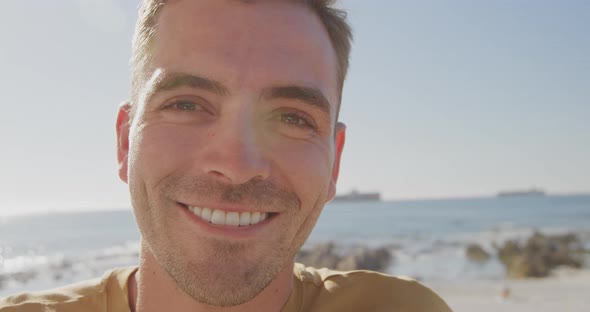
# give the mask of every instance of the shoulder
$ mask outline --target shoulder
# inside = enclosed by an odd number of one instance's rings
[[[297,264],[295,270],[296,275],[301,282],[304,292],[309,295],[305,297],[311,303],[309,310],[328,311],[413,311],[418,312],[427,311],[446,312],[451,311],[445,302],[429,288],[412,279],[396,277],[371,271],[337,271],[326,269],[316,269]]]
[[[0,299],[0,312],[49,312],[58,311],[62,312],[77,311],[106,311],[107,299],[107,289],[110,283],[118,281],[122,275],[129,275],[134,271],[133,268],[126,268],[107,271],[102,277],[73,284],[62,287],[44,291],[21,293]]]

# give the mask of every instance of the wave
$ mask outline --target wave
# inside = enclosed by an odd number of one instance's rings
[[[52,288],[90,278],[100,277],[106,271],[113,268],[134,265],[138,263],[140,242],[127,242],[122,245],[102,249],[82,256],[68,257],[61,254],[55,254],[47,256],[19,256],[0,260],[0,296],[23,291],[34,291]]]

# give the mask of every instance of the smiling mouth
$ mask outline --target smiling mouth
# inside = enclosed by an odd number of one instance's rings
[[[202,207],[182,205],[182,206],[204,221],[215,225],[239,227],[246,227],[258,224],[276,215],[278,213],[252,212],[230,212],[217,209],[213,209],[206,207]]]

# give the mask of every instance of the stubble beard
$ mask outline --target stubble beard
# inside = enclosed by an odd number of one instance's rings
[[[244,261],[245,256],[248,252],[248,245],[212,240],[207,243],[208,254],[198,257],[202,260],[188,259],[176,249],[160,250],[166,242],[156,242],[156,248],[150,248],[160,265],[172,278],[180,289],[195,300],[208,305],[224,307],[240,305],[251,300],[268,286],[285,266],[284,260],[287,253],[283,250],[276,250],[273,255],[267,255],[258,261],[248,260]]]
[[[294,256],[287,233],[281,232],[266,249],[271,252],[264,254],[254,254],[251,249],[261,246],[252,246],[257,242],[233,242],[207,237],[192,238],[188,235],[180,238],[173,232],[174,226],[173,218],[163,210],[171,208],[165,204],[170,196],[176,196],[179,191],[195,194],[208,194],[202,196],[220,196],[225,202],[252,202],[258,206],[269,204],[282,204],[287,206],[285,214],[300,209],[298,198],[293,194],[281,190],[265,182],[259,183],[258,187],[253,185],[229,189],[225,186],[218,185],[201,180],[192,181],[182,178],[174,178],[166,182],[157,198],[147,197],[146,209],[137,220],[143,224],[142,236],[155,259],[174,281],[181,290],[196,301],[209,305],[223,307],[236,306],[250,301],[270,284],[287,264],[291,263]],[[198,244],[191,248],[191,240],[198,240]],[[159,218],[162,222],[157,226],[153,221]]]

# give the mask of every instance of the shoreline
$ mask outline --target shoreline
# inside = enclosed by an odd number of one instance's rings
[[[533,278],[517,280],[511,279],[505,279],[500,281],[488,280],[462,281],[451,282],[447,281],[423,281],[427,286],[431,288],[444,299],[454,312],[478,311],[483,312],[501,311],[506,312],[546,312],[553,311],[586,312],[590,306],[590,269],[580,269],[560,268],[548,277],[544,278]]]
[[[469,312],[473,311],[484,312],[547,312],[551,311],[586,312],[590,304],[590,269],[574,269],[562,267],[554,271],[549,277],[541,278],[492,280],[488,279],[448,281],[438,280],[424,280],[420,282],[430,288],[446,301],[454,312]],[[5,290],[1,292],[0,298],[14,294]],[[18,289],[17,292],[24,291],[26,289]]]

